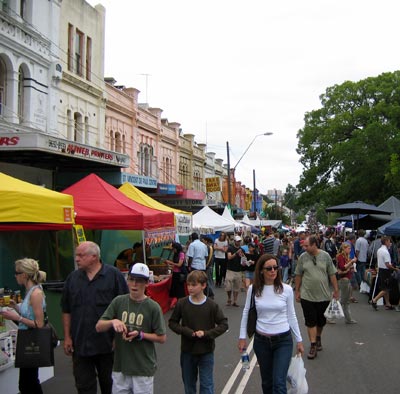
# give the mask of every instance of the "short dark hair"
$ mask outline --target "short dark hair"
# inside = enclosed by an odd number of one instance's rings
[[[203,271],[198,270],[194,270],[189,273],[187,277],[186,282],[190,284],[195,284],[199,283],[202,284],[206,284],[208,279],[206,273]]]
[[[192,242],[194,240],[200,239],[199,238],[199,237],[197,233],[195,232],[194,231],[191,235]]]

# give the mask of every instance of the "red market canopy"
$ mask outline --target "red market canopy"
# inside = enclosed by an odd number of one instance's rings
[[[113,186],[109,184],[94,174],[90,174],[76,183],[65,189],[63,193],[71,194],[74,198],[75,218],[75,223],[81,225],[87,229],[139,230],[152,229],[166,227],[174,227],[174,214],[171,212],[165,212],[143,206],[127,197]]]

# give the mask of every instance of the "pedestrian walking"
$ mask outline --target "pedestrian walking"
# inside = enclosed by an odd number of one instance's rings
[[[166,343],[166,329],[162,311],[158,303],[145,296],[145,290],[149,282],[149,269],[146,264],[136,263],[132,267],[128,275],[129,294],[121,295],[114,298],[96,325],[96,331],[100,333],[111,331],[116,332],[115,341],[114,362],[112,375],[113,381],[113,394],[153,394],[154,376],[157,366],[156,350],[154,343]]]
[[[184,386],[185,394],[196,394],[196,388],[198,376],[200,381],[200,394],[214,394],[214,381],[213,377],[214,361],[215,338],[227,331],[228,327],[227,319],[224,315],[220,307],[212,300],[204,294],[207,283],[207,275],[201,271],[192,271],[187,278],[187,285],[189,296],[179,300],[169,320],[169,326],[171,330],[181,336],[181,352],[180,361]]]
[[[44,324],[46,306],[44,293],[41,285],[46,279],[46,273],[39,270],[38,261],[30,258],[23,258],[15,262],[15,277],[18,285],[25,287],[26,294],[22,303],[18,306],[12,299],[9,306],[15,310],[2,310],[0,314],[6,319],[19,322],[18,329],[22,330],[26,330],[34,328],[42,328]],[[41,394],[43,393],[39,378],[39,368],[20,368],[19,373],[19,382],[18,386],[21,394]]]
[[[342,243],[339,252],[336,257],[337,266],[339,281],[340,296],[340,300],[343,310],[345,317],[345,322],[348,324],[353,324],[357,323],[352,317],[350,309],[351,281],[351,277],[353,276],[354,272],[353,266],[357,259],[350,259],[350,254],[351,246],[347,243]]]
[[[64,285],[61,302],[64,334],[64,351],[67,356],[72,356],[72,364],[76,387],[79,394],[97,393],[97,378],[99,383],[102,394],[110,394],[112,389],[113,342],[114,338],[113,332],[97,333],[95,327],[97,322],[113,299],[117,296],[128,292],[126,281],[122,273],[115,267],[102,263],[100,259],[100,248],[95,242],[87,241],[80,244],[75,250],[75,259],[78,269],[72,272],[67,278]]]
[[[306,252],[300,255],[297,264],[296,268],[295,287],[296,301],[301,303],[306,326],[310,343],[310,350],[307,356],[309,360],[317,358],[317,351],[322,351],[322,331],[326,323],[326,319],[324,313],[331,299],[331,293],[329,285],[329,280],[334,288],[333,297],[336,299],[340,298],[336,276],[337,271],[328,253],[318,248],[318,239],[314,236],[309,236],[303,243]]]
[[[221,287],[223,281],[225,281],[226,271],[227,268],[226,253],[228,249],[228,244],[227,237],[225,232],[221,232],[219,236],[214,243],[215,266],[216,276],[216,286]]]
[[[300,331],[294,307],[294,300],[292,287],[282,282],[281,274],[277,258],[270,254],[263,254],[256,264],[254,283],[248,289],[246,301],[242,316],[238,346],[240,353],[247,349],[246,334],[248,315],[253,295],[257,314],[256,330],[254,338],[254,349],[260,369],[262,384],[263,394],[286,393],[286,378],[293,351],[293,342],[291,333],[292,331],[297,341],[296,349],[298,354],[303,355],[304,349]]]
[[[383,236],[381,239],[382,246],[378,249],[377,253],[378,271],[378,276],[375,282],[375,286],[378,280],[380,292],[372,298],[371,304],[374,310],[378,310],[377,305],[378,300],[383,297],[385,302],[385,309],[389,310],[393,310],[395,308],[390,304],[389,295],[391,273],[396,269],[391,263],[391,257],[388,249],[390,248],[391,244],[391,238],[387,236]]]

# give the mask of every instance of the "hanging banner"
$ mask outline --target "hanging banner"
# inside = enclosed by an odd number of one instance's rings
[[[161,247],[169,245],[171,242],[175,241],[176,232],[176,228],[162,228],[164,229],[146,230],[144,232],[144,237],[146,245],[152,247]]]
[[[82,225],[76,225],[72,226],[74,227],[76,237],[78,244],[82,244],[81,243],[86,241],[86,239],[83,227]]]
[[[181,214],[175,213],[175,223],[178,235],[190,235],[192,232],[192,216],[190,215]]]

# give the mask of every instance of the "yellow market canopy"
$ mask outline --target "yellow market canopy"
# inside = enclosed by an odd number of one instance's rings
[[[177,233],[181,235],[187,235],[191,233],[192,227],[192,213],[172,208],[157,201],[147,195],[131,184],[126,182],[118,189],[129,198],[138,203],[144,206],[162,211],[169,212],[173,212],[175,215],[175,224],[177,229]]]
[[[57,229],[70,228],[74,223],[73,197],[69,195],[53,191],[12,177],[0,172],[0,230],[15,229]]]

